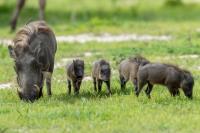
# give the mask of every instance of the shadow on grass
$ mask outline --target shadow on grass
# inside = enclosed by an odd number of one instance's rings
[[[181,106],[192,104],[196,105],[198,103],[199,105],[200,101],[200,97],[196,97],[196,96],[192,99],[190,99],[186,97],[184,96],[186,95],[181,95],[176,97],[172,97],[169,93],[169,95],[164,95],[157,97],[155,97],[155,96],[150,99],[149,99],[145,96],[147,98],[142,97],[144,98],[139,98],[138,101],[139,102],[143,104],[148,104],[148,105],[153,103],[158,104],[163,106],[174,105],[181,105]]]
[[[68,103],[73,104],[78,100],[78,101],[83,100],[94,100],[105,99],[110,98],[117,95],[118,96],[127,95],[131,95],[131,90],[129,89],[125,89],[127,90],[122,91],[118,89],[113,89],[112,91],[112,95],[108,94],[106,91],[102,91],[99,93],[92,91],[84,91],[79,93],[79,95],[74,95],[73,93],[70,95],[65,93],[53,95],[53,99],[55,98],[56,100],[63,101]]]
[[[110,95],[105,91],[103,91],[100,93],[99,94],[94,92],[89,91],[85,91],[81,92],[79,95],[70,94],[72,95],[64,94],[58,94],[53,96],[56,100],[64,102],[71,104],[75,104],[76,102],[88,100],[89,101],[98,101],[98,100],[110,98],[114,97],[118,96],[116,97],[127,95],[134,95],[139,103],[144,104],[151,105],[152,103],[157,104],[164,106],[173,105],[183,105],[200,103],[200,97],[194,96],[195,97],[191,100],[184,96],[184,94],[179,95],[181,96],[173,97],[169,95],[171,94],[162,94],[159,96],[152,96],[151,100],[150,98],[149,100],[146,95],[143,93],[137,98],[131,88],[127,88],[123,91],[122,91],[119,89],[113,89],[112,91],[112,95]]]

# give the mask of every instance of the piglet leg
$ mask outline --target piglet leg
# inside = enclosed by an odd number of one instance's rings
[[[112,93],[111,94],[110,84],[110,80],[108,81],[106,81],[107,89],[109,94],[111,95]]]
[[[52,95],[51,88],[51,83],[52,73],[48,72],[46,74],[46,83],[47,89],[47,93],[49,96]]]
[[[135,93],[137,97],[138,97],[141,91],[147,82],[147,81],[140,80],[139,82],[138,80],[138,88],[136,92]]]
[[[124,90],[126,86],[126,82],[125,78],[121,75],[120,74],[120,78],[121,90]]]
[[[71,92],[71,81],[67,79],[68,89],[68,93],[70,96]]]
[[[98,93],[102,92],[101,91],[102,85],[102,80],[99,79],[98,82]]]
[[[137,92],[138,88],[137,83],[137,79],[133,79],[134,91]]]
[[[151,95],[150,94],[152,90],[153,86],[152,84],[148,83],[148,85],[145,91],[146,94],[149,99],[151,98]]]
[[[73,81],[74,94],[77,95],[79,94],[78,85],[77,86],[78,82],[79,81],[74,80],[76,81]]]
[[[96,93],[97,90],[96,83],[96,78],[93,78],[94,89]]]

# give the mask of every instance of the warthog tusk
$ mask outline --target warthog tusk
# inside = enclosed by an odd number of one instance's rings
[[[21,92],[22,91],[18,88],[17,87],[17,92]]]
[[[39,89],[38,85],[34,85],[34,88],[35,86],[38,92],[40,91],[40,87]]]

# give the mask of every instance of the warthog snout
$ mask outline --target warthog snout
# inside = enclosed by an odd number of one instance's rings
[[[192,99],[193,98],[192,91],[194,89],[190,88],[183,88],[183,91],[186,97],[189,97],[187,98]]]
[[[193,99],[192,93],[188,94],[185,95],[190,99]]]
[[[38,86],[36,85],[34,85],[30,90],[32,91],[25,91],[30,89],[25,88],[21,89],[21,91],[18,87],[17,90],[18,94],[21,100],[29,101],[33,102],[35,100],[39,98],[39,94],[40,90]]]
[[[77,80],[82,80],[83,76],[77,76]]]

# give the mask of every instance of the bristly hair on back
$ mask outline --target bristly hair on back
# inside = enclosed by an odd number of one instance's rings
[[[40,30],[44,31],[44,28],[47,32],[50,31],[51,31],[49,27],[46,25],[45,21],[36,21],[38,22],[30,23],[27,24],[18,31],[13,41],[14,43],[14,47],[18,47],[16,46],[22,47],[26,47],[29,43],[29,42],[34,35],[34,34],[39,32]]]
[[[183,69],[177,66],[178,65],[164,63],[164,65],[171,67],[172,67],[178,71],[181,72],[187,73],[191,75],[190,71]]]
[[[144,62],[149,63],[150,63],[149,60],[148,60],[144,57],[140,55],[135,55],[137,56],[131,57],[129,59],[130,62],[135,62],[140,64]]]

